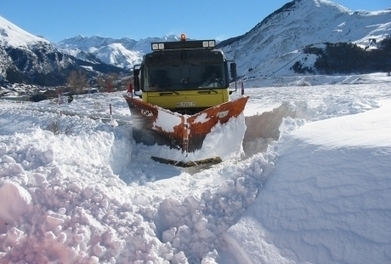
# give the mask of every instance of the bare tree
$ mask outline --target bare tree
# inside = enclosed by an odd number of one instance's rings
[[[107,77],[106,83],[111,86],[111,91],[114,91],[118,89],[118,74],[114,73],[109,73]]]
[[[129,86],[130,83],[134,84],[133,83],[133,81],[131,77],[130,76],[128,77],[122,78],[120,84],[120,90],[127,90]]]
[[[76,94],[78,94],[82,93],[83,89],[84,88],[88,86],[87,78],[85,73],[80,71],[73,71],[68,75],[67,80],[67,84],[69,87],[70,91]]]
[[[96,80],[97,85],[100,91],[108,91],[108,88],[109,86],[111,91],[117,90],[118,82],[118,74],[114,73],[110,73],[105,75],[100,75]]]
[[[105,80],[104,76],[101,75],[97,77],[96,81],[99,91],[101,91],[102,92],[107,90],[106,78]]]

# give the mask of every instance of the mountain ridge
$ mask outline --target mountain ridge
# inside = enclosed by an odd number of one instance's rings
[[[293,76],[299,74],[322,74],[322,69],[317,68],[319,60],[327,60],[329,44],[344,43],[348,46],[352,43],[354,51],[357,46],[368,53],[356,52],[351,56],[369,56],[372,50],[384,49],[382,55],[386,61],[391,53],[388,44],[384,45],[383,41],[390,39],[391,31],[391,9],[375,11],[352,11],[336,3],[325,0],[295,0],[287,3],[266,17],[244,34],[219,42],[218,47],[224,51],[227,57],[236,61],[241,80],[250,83],[254,80],[276,76]],[[129,72],[133,65],[141,63],[143,55],[150,51],[150,42],[155,41],[169,41],[178,40],[179,36],[169,35],[161,37],[148,37],[137,41],[126,37],[118,39],[96,36],[86,37],[79,35],[72,38],[67,38],[57,43],[51,43],[44,39],[26,32],[26,36],[35,39],[22,47],[30,51],[31,55],[27,56],[39,61],[34,55],[37,49],[43,54],[46,49],[63,54],[64,61],[57,61],[58,67],[62,67],[71,61],[75,68],[86,68],[79,63],[86,61],[92,66],[100,63],[118,71]],[[5,48],[9,42],[5,40],[8,34],[2,25],[3,17],[0,21],[0,58],[3,62],[3,67],[0,67],[0,79],[7,80],[5,67],[15,67],[14,62]],[[366,68],[365,71],[377,70],[386,71],[391,67],[391,62],[381,61],[377,67]],[[324,52],[317,51],[313,53],[316,49],[320,49]]]
[[[309,61],[315,62],[317,58],[310,58],[303,53],[303,49],[309,45],[325,43],[337,43],[341,42],[352,43],[364,48],[369,44],[369,40],[375,38],[379,41],[391,35],[391,11],[384,10],[371,12],[365,11],[352,11],[330,1],[320,0],[297,0],[288,3],[268,16],[242,37],[229,45],[222,48],[228,56],[235,58],[241,71],[242,75],[248,73],[247,79],[258,78],[274,75],[278,69],[280,75],[291,75],[295,72],[289,68],[296,62],[295,57],[309,67],[313,67]],[[242,58],[253,55],[254,60],[243,60]],[[389,25],[384,28],[380,25]],[[292,61],[289,65],[285,63]]]
[[[278,73],[282,75],[292,75],[297,74],[293,67],[297,62],[317,73],[314,65],[316,61],[315,57],[304,53],[305,48],[309,45],[328,43],[353,43],[362,48],[367,47],[373,38],[377,39],[377,43],[391,35],[391,25],[388,29],[381,26],[391,23],[391,10],[369,11],[353,11],[336,3],[325,0],[296,0],[287,3],[266,17],[246,33],[220,42],[217,46],[226,53],[227,57],[232,58],[237,62],[239,75],[243,77],[243,81],[251,81],[252,79],[269,77]],[[151,41],[161,41],[165,39],[152,38],[143,39],[145,46],[139,44],[137,48],[138,53],[132,52],[133,58],[127,61],[122,61],[119,56],[117,60],[108,61],[106,53],[106,60],[99,52],[102,47],[94,47],[94,54],[105,62],[124,66],[129,69],[134,64],[141,63],[141,56],[149,51]],[[113,54],[120,52],[120,49],[112,49]],[[374,44],[371,49],[378,48]]]
[[[77,58],[72,55],[63,52],[43,37],[33,35],[0,16],[0,83],[8,82],[11,83],[22,83],[46,86],[55,86],[64,85],[69,74],[73,71],[83,72],[88,78],[93,78],[102,73],[106,74],[111,72],[118,73],[126,71],[114,65],[105,64],[93,55],[84,53]]]

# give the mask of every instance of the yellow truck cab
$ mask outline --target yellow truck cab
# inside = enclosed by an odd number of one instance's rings
[[[186,36],[182,34],[180,41],[164,42],[155,42],[151,43],[152,52],[145,55],[142,64],[134,66],[133,71],[135,93],[140,96],[144,102],[177,112],[184,114],[193,114],[199,112],[212,106],[218,105],[229,101],[230,89],[230,81],[234,80],[236,90],[236,64],[232,61],[227,61],[222,50],[215,48],[216,44],[216,40],[186,40]]]

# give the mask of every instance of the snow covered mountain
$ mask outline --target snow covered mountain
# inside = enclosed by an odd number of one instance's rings
[[[299,62],[309,68],[313,68],[316,61],[320,56],[306,53],[305,48],[311,45],[325,49],[326,43],[351,43],[363,48],[377,49],[382,41],[391,37],[391,10],[384,10],[375,12],[357,11],[353,12],[342,6],[327,0],[295,0],[285,5],[270,15],[244,35],[221,43],[223,49],[227,55],[237,61],[241,73],[248,80],[275,75],[291,75],[296,73],[292,67],[295,63]],[[391,55],[391,48],[388,46],[388,62]]]
[[[20,28],[2,17],[0,17],[0,83],[6,81],[11,82],[36,84],[46,86],[63,85],[69,73],[74,70],[84,72],[87,76],[91,77],[99,73],[105,73],[112,72],[119,73],[124,70],[113,65],[109,65],[104,63],[90,54],[84,54],[84,59],[78,59],[61,51],[48,41],[42,37],[36,36]]]
[[[179,36],[172,35],[164,36],[163,38],[153,37],[149,37],[138,41],[128,38],[115,39],[96,36],[86,37],[80,35],[75,37],[66,39],[57,43],[58,47],[67,53],[77,57],[83,52],[91,53],[106,63],[118,66],[124,68],[130,68],[135,64],[141,63],[142,57],[144,54],[150,52],[150,43],[157,41],[172,41],[179,40]]]
[[[353,11],[333,2],[325,0],[296,0],[286,4],[268,16],[248,32],[243,35],[223,41],[218,46],[224,50],[228,57],[233,59],[238,63],[239,73],[247,82],[264,77],[296,75],[298,73],[327,73],[315,65],[318,58],[322,57],[327,60],[336,59],[324,56],[318,49],[327,50],[327,43],[341,43],[352,44],[352,54],[346,54],[355,57],[368,56],[368,53],[361,53],[354,51],[354,47],[369,48],[368,51],[382,47],[382,41],[389,39],[391,34],[391,10],[384,10],[375,12]],[[134,64],[140,62],[143,54],[150,51],[150,41],[163,40],[158,38],[148,38],[137,41],[126,38],[117,39],[98,37],[86,37],[78,36],[74,38],[68,38],[56,44],[68,53],[76,55],[78,51],[90,52],[103,61],[121,67],[129,68]],[[391,46],[382,55],[385,60],[378,62],[380,66],[364,70],[355,68],[349,69],[350,73],[355,71],[364,72],[385,71],[391,68],[391,60],[385,58],[391,54]],[[317,54],[310,53],[309,47],[314,47]],[[166,36],[165,39],[172,40],[176,36]],[[346,49],[346,45],[340,45],[340,50]],[[341,57],[337,60],[345,59]]]
[[[297,75],[319,74],[389,72],[391,68],[391,9],[371,12],[361,11],[352,11],[329,0],[295,0],[286,4],[268,16],[245,34],[220,42],[218,47],[223,49],[229,59],[237,61],[239,77],[250,86],[259,85],[259,80],[264,80],[269,84],[278,85],[279,79]],[[96,36],[88,37],[78,36],[55,43],[50,43],[43,38],[32,35],[0,17],[0,81],[39,83],[45,85],[53,85],[65,82],[65,78],[73,69],[82,70],[92,76],[98,72],[112,72],[127,71],[135,64],[140,63],[143,55],[150,51],[151,41],[174,40],[179,36],[169,35],[162,38],[150,37],[136,41],[129,38],[116,39]]]

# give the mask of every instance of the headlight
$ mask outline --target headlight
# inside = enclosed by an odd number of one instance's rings
[[[215,47],[215,42],[214,40],[210,40],[208,41],[203,41],[202,43],[202,47],[205,48],[211,48]]]
[[[164,43],[152,43],[152,50],[163,50],[164,48]]]

